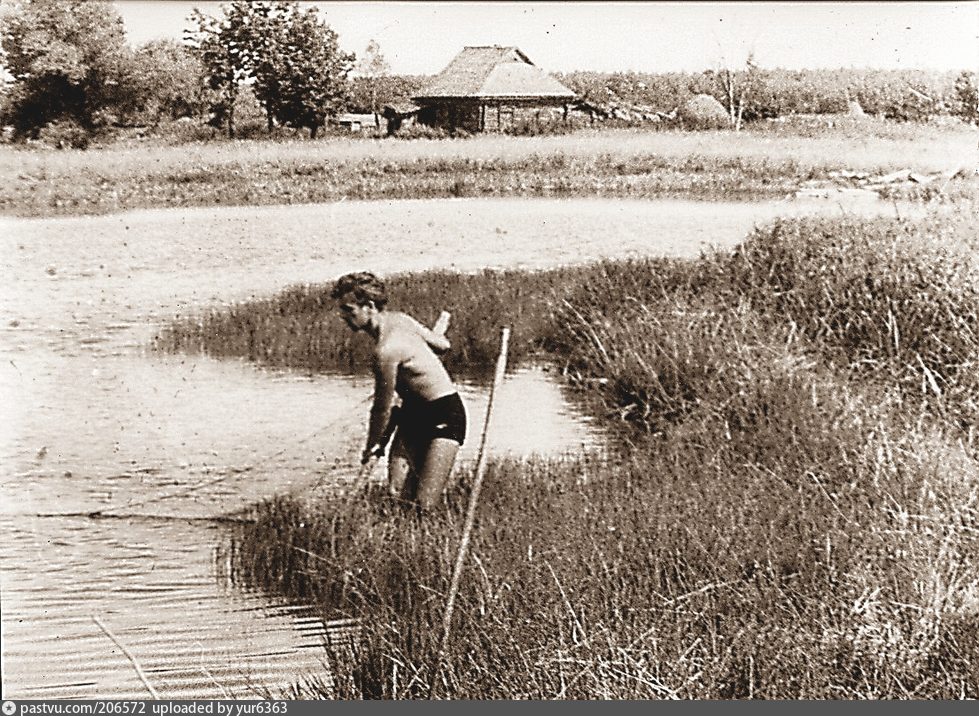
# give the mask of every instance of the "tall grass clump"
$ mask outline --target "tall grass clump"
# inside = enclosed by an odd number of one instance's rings
[[[783,219],[754,231],[732,254],[707,254],[697,261],[620,262],[592,267],[590,278],[558,298],[552,348],[576,378],[592,385],[625,414],[664,417],[680,415],[701,402],[707,383],[719,383],[751,356],[779,353],[781,344],[794,346],[793,360],[809,360],[885,391],[896,391],[910,411],[921,409],[957,419],[961,425],[973,422],[979,405],[979,267],[974,255],[979,236],[966,205],[913,220],[856,217]],[[768,370],[763,359],[757,369]]]
[[[932,435],[931,451],[917,452],[918,435],[898,440],[888,420],[855,408],[841,433],[836,419],[847,401],[830,395],[815,450],[805,434],[793,448],[771,446],[759,456],[713,431],[676,431],[637,443],[629,456],[558,463],[496,462],[489,472],[438,694],[454,699],[569,698],[952,698],[975,696],[979,603],[977,599],[977,464],[968,454]],[[283,499],[259,511],[259,522],[238,537],[232,553],[236,580],[322,605],[324,618],[359,617],[359,635],[329,647],[331,678],[303,694],[307,698],[427,698],[466,493],[464,482],[435,515],[423,520],[395,505],[364,501],[353,509],[330,501],[314,508]],[[835,444],[838,457],[830,460],[817,444]],[[957,461],[954,479],[942,472],[952,457]]]
[[[651,291],[672,292],[689,283],[687,290],[695,290],[704,282],[700,270],[687,262],[674,259],[644,259],[535,271],[513,270],[485,270],[469,274],[442,270],[386,276],[390,310],[405,311],[430,326],[443,309],[453,313],[448,335],[454,347],[443,359],[453,372],[477,377],[491,371],[498,351],[499,326],[506,324],[512,328],[509,354],[511,365],[539,358],[549,360],[557,355],[564,340],[564,318],[557,317],[570,296],[592,293],[605,302],[612,291],[635,296]],[[154,341],[155,348],[166,351],[201,352],[217,357],[243,358],[268,365],[315,371],[365,371],[369,365],[370,343],[362,336],[353,335],[336,314],[336,303],[330,296],[332,284],[294,285],[272,296],[214,308],[175,320],[162,328]]]
[[[454,348],[445,357],[446,366],[456,374],[478,377],[491,370],[498,350],[499,325],[508,324],[513,327],[510,349],[511,361],[519,363],[540,353],[546,335],[552,297],[577,274],[576,268],[543,272],[485,270],[472,274],[436,270],[411,275],[399,274],[386,277],[390,309],[404,311],[430,326],[444,309],[453,313],[449,334]],[[293,286],[272,297],[216,308],[165,326],[154,341],[158,350],[202,352],[218,357],[241,357],[268,365],[315,371],[367,371],[371,347],[366,337],[352,334],[336,313],[336,302],[331,298],[332,284]]]
[[[823,357],[842,369],[861,373],[864,380],[900,386],[905,396],[930,402],[940,410],[952,409],[967,420],[974,420],[979,400],[979,265],[975,257],[979,242],[979,231],[964,209],[957,213],[939,212],[924,220],[842,218],[781,221],[753,233],[734,253],[727,273],[740,302],[755,312],[776,317],[791,332],[802,332]]]

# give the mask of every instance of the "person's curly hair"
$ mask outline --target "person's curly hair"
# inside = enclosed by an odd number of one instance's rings
[[[355,272],[343,275],[337,281],[331,294],[332,299],[339,299],[348,294],[352,293],[357,303],[362,306],[372,301],[378,310],[382,310],[388,301],[384,282],[374,274],[369,272]]]

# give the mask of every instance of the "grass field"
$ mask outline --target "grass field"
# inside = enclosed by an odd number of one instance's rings
[[[540,137],[479,136],[463,140],[327,139],[320,141],[243,141],[165,146],[153,145],[73,151],[42,151],[0,147],[0,213],[33,216],[104,213],[137,208],[322,202],[344,198],[383,199],[464,196],[556,196],[679,197],[738,199],[783,197],[807,180],[824,178],[833,170],[884,172],[908,168],[922,172],[960,169],[975,149],[975,129],[967,127],[938,128],[927,125],[900,125],[872,122],[802,131],[784,127],[762,127],[741,133],[613,130]]]
[[[476,301],[482,321],[457,324],[452,337],[476,364],[490,361],[504,315],[514,326],[517,356],[543,351],[561,364],[597,416],[617,435],[606,456],[567,461],[497,462],[488,475],[439,695],[456,698],[966,698],[979,696],[979,466],[974,431],[979,403],[979,269],[973,204],[963,203],[921,219],[790,219],[757,230],[735,251],[686,260],[610,262],[550,272],[402,276],[395,281],[400,304],[426,319],[454,292]],[[296,687],[301,695],[358,698],[424,698],[429,692],[441,615],[471,475],[425,521],[380,498],[307,504],[286,498],[261,505],[257,524],[244,527],[229,546],[235,579],[254,588],[320,604],[325,616],[359,616],[364,624],[358,643],[331,647],[332,675]],[[288,295],[251,309],[302,334],[313,297]],[[338,367],[351,360],[350,348],[339,341],[322,349]]]

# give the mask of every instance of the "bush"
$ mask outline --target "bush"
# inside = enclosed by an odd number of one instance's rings
[[[60,149],[88,149],[92,139],[90,132],[74,121],[66,119],[48,123],[39,131],[38,140],[44,144]]]

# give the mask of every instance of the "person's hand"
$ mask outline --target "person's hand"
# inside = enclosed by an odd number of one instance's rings
[[[363,452],[361,458],[361,464],[365,465],[374,457],[381,458],[384,454],[384,446],[378,445],[367,447]]]

